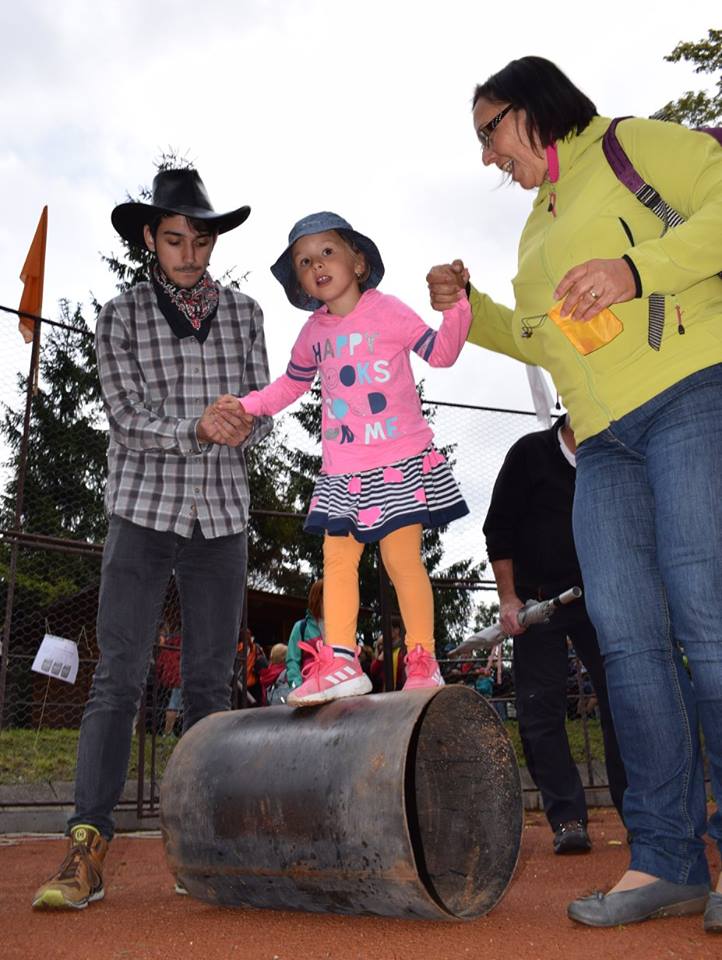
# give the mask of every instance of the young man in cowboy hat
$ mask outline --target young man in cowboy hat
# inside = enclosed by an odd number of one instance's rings
[[[111,221],[124,240],[148,247],[154,254],[151,281],[139,283],[104,306],[97,320],[96,347],[101,388],[110,428],[106,506],[110,519],[103,557],[97,629],[100,656],[81,727],[75,789],[75,811],[68,821],[69,851],[58,872],[37,891],[32,905],[37,908],[82,908],[103,897],[102,863],[114,830],[112,811],[120,797],[127,773],[133,720],[138,707],[170,575],[174,573],[180,598],[184,642],[182,665],[185,730],[209,713],[229,708],[232,672],[240,625],[247,558],[246,531],[249,496],[243,448],[261,439],[270,429],[270,419],[224,414],[213,405],[219,395],[257,390],[269,381],[261,309],[250,297],[213,281],[206,269],[218,235],[239,226],[251,211],[247,205],[225,214],[215,213],[197,171],[168,169],[155,177],[151,204],[125,202],[113,210]]]

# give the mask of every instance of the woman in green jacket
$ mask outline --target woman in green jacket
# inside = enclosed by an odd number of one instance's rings
[[[671,914],[705,912],[705,930],[722,932],[722,882],[711,895],[703,837],[706,831],[722,845],[722,811],[707,818],[698,726],[702,725],[715,797],[722,798],[722,279],[722,147],[709,135],[657,120],[625,119],[616,135],[637,171],[685,221],[671,230],[620,181],[602,149],[610,120],[599,116],[593,103],[552,63],[534,56],[511,62],[474,91],[473,121],[485,165],[494,165],[520,186],[537,192],[520,240],[513,309],[467,285],[474,315],[469,340],[549,371],[565,404],[578,442],[574,532],[585,584],[587,607],[596,628],[608,678],[609,697],[629,784],[623,811],[632,839],[630,868],[610,892],[574,901],[567,911],[574,920],[591,925],[609,926]],[[470,279],[461,261],[431,269],[428,277],[433,307],[443,310]],[[682,667],[680,647],[688,657],[693,682]]]

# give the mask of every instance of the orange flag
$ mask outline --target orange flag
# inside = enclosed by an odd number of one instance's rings
[[[44,206],[36,231],[20,275],[20,280],[25,284],[19,307],[19,311],[25,311],[32,314],[40,315],[42,310],[43,290],[47,229],[47,206]],[[26,343],[31,342],[33,337],[35,321],[22,316],[19,321],[19,329]]]

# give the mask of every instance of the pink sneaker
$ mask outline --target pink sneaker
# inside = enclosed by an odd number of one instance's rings
[[[311,654],[312,658],[303,669],[303,683],[289,694],[287,701],[288,706],[311,706],[342,698],[360,695],[370,692],[372,686],[371,681],[362,670],[357,657],[352,659],[336,655],[332,647],[319,640],[314,644],[299,642],[299,647]]]
[[[414,650],[407,654],[405,661],[406,673],[406,681],[402,690],[436,687],[445,685],[436,658],[424,650],[418,643]]]

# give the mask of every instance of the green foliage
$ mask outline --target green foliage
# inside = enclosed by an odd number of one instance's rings
[[[722,30],[709,29],[707,38],[696,42],[681,42],[663,59],[673,63],[683,61],[695,64],[694,71],[698,74],[704,73],[717,74],[715,92],[710,93],[703,91],[687,91],[678,99],[667,104],[654,114],[655,118],[674,121],[695,126],[715,124],[722,118]]]
[[[67,301],[60,302],[61,321],[74,329],[45,327],[40,356],[40,388],[32,398],[21,526],[24,532],[72,540],[102,542],[106,528],[103,500],[107,438],[102,414],[92,336],[78,306],[72,312]],[[91,558],[51,551],[22,549],[19,553],[14,608],[16,622],[62,597],[72,596],[98,578],[98,563]],[[0,433],[12,455],[6,463],[12,478],[0,498],[0,527],[14,529],[17,484],[24,411],[3,405]],[[7,584],[10,550],[5,544],[0,550],[0,575],[4,594]],[[18,377],[18,395],[25,399],[27,379]]]
[[[281,421],[276,421],[273,432],[259,444],[248,449],[246,455],[252,510],[252,522],[249,527],[249,583],[256,589],[274,590],[297,596],[305,596],[316,574],[304,575],[301,562],[306,538],[302,533],[303,517],[294,516],[298,510],[297,501],[292,488],[294,484],[293,452],[289,447]],[[276,516],[271,513],[285,513],[287,516]]]
[[[32,398],[31,420],[22,522],[24,531],[92,540],[103,535],[105,526],[102,510],[103,473],[107,440],[104,430],[92,337],[78,306],[71,316],[67,300],[60,304],[61,320],[75,329],[51,327],[47,330],[40,356],[41,387]],[[6,406],[0,432],[9,447],[15,452],[9,465],[17,470],[23,414]],[[0,509],[3,524],[10,525],[14,511],[17,481],[14,477],[2,497]],[[21,395],[25,396],[26,380],[19,378],[18,387]]]
[[[475,613],[473,629],[476,632],[490,626],[498,621],[500,608],[498,602],[494,602],[490,604],[480,603]]]

